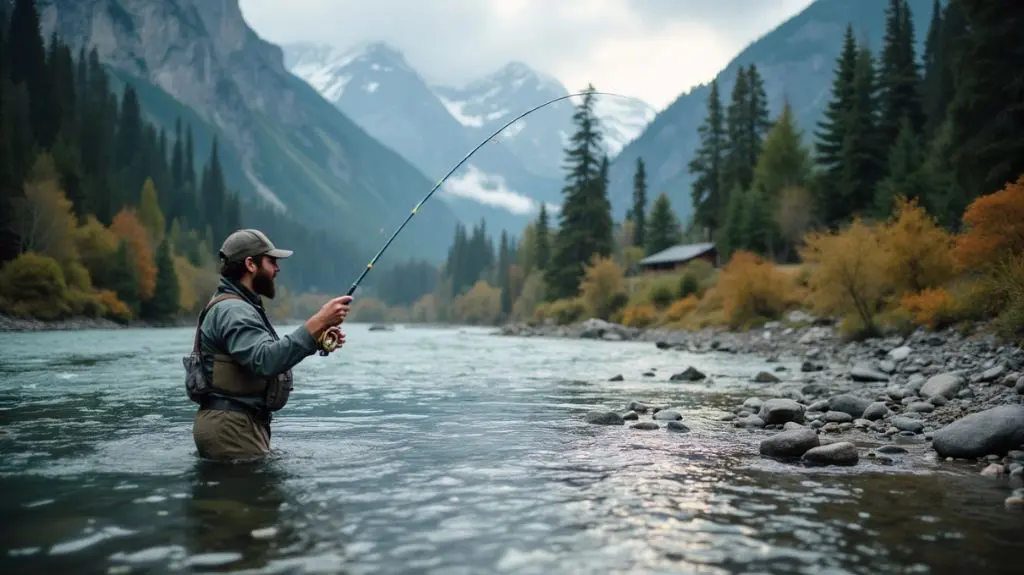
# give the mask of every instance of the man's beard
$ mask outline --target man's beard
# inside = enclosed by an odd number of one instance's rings
[[[253,287],[255,292],[259,295],[269,299],[273,299],[275,295],[275,283],[272,275],[262,270],[253,277]]]

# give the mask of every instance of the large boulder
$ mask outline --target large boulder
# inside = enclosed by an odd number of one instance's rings
[[[866,399],[857,397],[849,394],[840,394],[829,399],[829,409],[832,411],[838,411],[847,413],[854,418],[861,418],[867,408],[872,402]]]
[[[804,420],[805,407],[801,404],[791,399],[775,398],[764,402],[758,414],[759,417],[767,424],[783,424],[790,421],[794,421],[801,424]]]
[[[926,399],[935,396],[943,396],[949,399],[955,398],[957,393],[965,383],[962,377],[954,373],[944,373],[935,375],[928,379],[920,389],[919,394]]]
[[[801,428],[782,432],[762,440],[759,447],[760,454],[768,457],[789,458],[796,458],[801,456],[810,449],[820,446],[819,436],[814,430],[807,428]]]
[[[977,458],[993,454],[1002,456],[1011,450],[1019,449],[1024,442],[1024,405],[1016,404],[993,407],[987,410],[971,414],[947,425],[936,431],[933,436],[932,445],[940,457]]]

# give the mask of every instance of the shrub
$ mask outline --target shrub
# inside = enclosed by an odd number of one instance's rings
[[[721,295],[725,319],[731,327],[745,327],[763,319],[778,319],[787,307],[787,287],[790,283],[786,275],[775,268],[771,262],[764,261],[757,255],[747,251],[737,251],[719,276],[718,289]]]
[[[1007,259],[1013,255],[1024,252],[1024,174],[1014,182],[1008,184],[1000,191],[977,198],[970,203],[964,212],[963,219],[965,230],[956,238],[953,256],[961,270],[967,270],[985,268]]]
[[[651,303],[627,306],[623,312],[622,324],[629,327],[645,327],[654,323],[657,319],[657,311]]]
[[[116,321],[126,322],[131,320],[133,316],[129,307],[117,297],[116,293],[111,290],[100,290],[96,295],[96,301],[102,306],[104,315]]]
[[[53,258],[32,252],[25,252],[6,264],[0,272],[0,294],[4,297],[11,312],[16,315],[47,320],[57,319],[66,315],[71,311],[68,301],[68,291],[63,272],[58,262]]]
[[[612,313],[622,304],[627,297],[624,290],[623,270],[610,258],[602,258],[595,256],[589,265],[585,266],[584,277],[580,286],[581,296],[586,305],[587,312],[593,316],[607,320]]]
[[[536,320],[542,321],[548,319],[552,320],[559,325],[567,325],[579,321],[586,312],[586,305],[582,299],[576,298],[571,299],[561,299],[539,305],[536,309],[534,316]]]
[[[909,292],[914,293],[946,284],[954,275],[956,265],[952,256],[953,238],[914,200],[909,201],[901,197],[897,199],[893,220],[883,227],[880,239],[885,256],[883,266],[886,280],[897,297]]]
[[[955,302],[945,288],[927,288],[919,292],[905,294],[900,298],[899,308],[911,316],[916,324],[932,329],[941,329],[955,322],[957,318],[957,310]]]
[[[689,271],[683,273],[679,281],[678,294],[679,298],[686,298],[692,295],[699,295],[700,289],[700,283],[697,277]]]
[[[659,283],[651,287],[648,292],[648,300],[652,303],[659,309],[662,309],[668,306],[675,299],[676,293],[668,286],[663,283]]]
[[[681,320],[696,309],[700,300],[697,296],[692,294],[674,302],[665,313],[665,318],[672,322],[677,322]]]

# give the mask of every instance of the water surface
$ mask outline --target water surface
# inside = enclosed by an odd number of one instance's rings
[[[191,329],[0,334],[0,482],[2,514],[0,572],[13,573],[237,571],[267,573],[778,573],[879,574],[886,573],[1021,573],[1024,515],[1003,509],[1007,487],[972,470],[934,464],[923,449],[888,467],[866,459],[855,469],[808,469],[761,459],[757,454],[758,432],[737,430],[715,419],[747,396],[737,384],[769,366],[751,358],[658,351],[653,344],[508,338],[479,329],[401,329],[377,333],[353,324],[345,349],[327,358],[311,357],[296,369],[297,389],[273,426],[274,456],[256,465],[221,465],[198,461],[190,433],[194,408],[183,392],[180,357],[191,348]],[[693,431],[686,434],[586,425],[581,414],[592,408],[622,409],[630,399],[675,407]],[[664,380],[691,364],[709,374],[715,383],[683,384]],[[657,378],[639,376],[654,367]],[[627,381],[606,381],[621,372]]]

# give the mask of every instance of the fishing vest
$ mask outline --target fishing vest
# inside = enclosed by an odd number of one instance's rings
[[[259,376],[237,362],[228,353],[215,352],[211,378],[208,379],[202,365],[200,349],[200,329],[207,313],[214,305],[227,299],[245,299],[235,294],[224,294],[214,299],[205,307],[198,320],[192,354],[182,359],[186,370],[186,392],[191,400],[201,405],[206,397],[220,397],[242,403],[259,410],[278,411],[286,405],[293,387],[292,370],[274,376],[268,377]],[[264,314],[259,310],[264,324],[277,340],[276,333]]]

